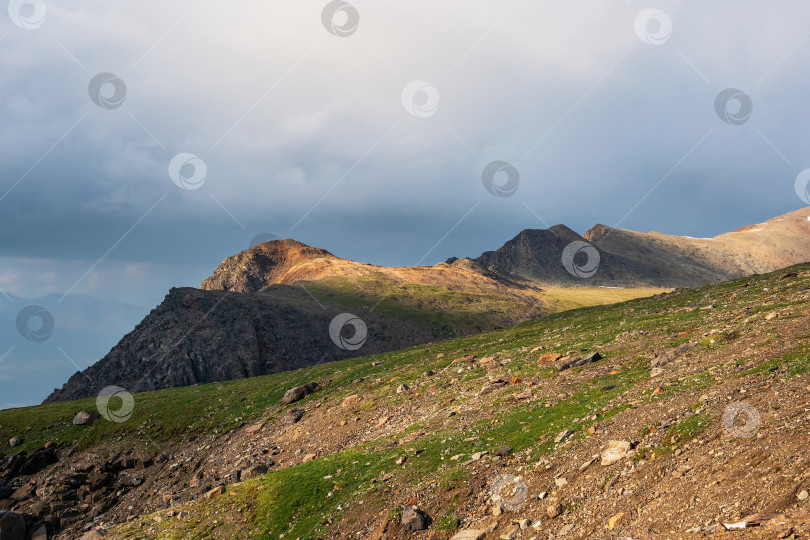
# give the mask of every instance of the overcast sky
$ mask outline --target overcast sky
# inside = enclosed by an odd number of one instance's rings
[[[810,165],[810,81],[808,77],[810,5],[804,0],[684,2],[534,0],[439,2],[434,0],[327,2],[148,0],[52,2],[12,0],[0,23],[0,289],[26,298],[52,293],[83,293],[150,307],[159,302],[170,286],[197,286],[226,257],[248,247],[255,235],[269,233],[325,248],[339,256],[384,265],[431,263],[497,248],[521,230],[563,223],[582,233],[595,223],[700,237],[711,236],[805,206],[794,190],[794,178]],[[493,160],[507,163],[490,188],[485,188],[481,173]]]

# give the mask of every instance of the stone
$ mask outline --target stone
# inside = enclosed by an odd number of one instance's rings
[[[609,519],[608,524],[608,528],[613,531],[624,519],[628,515],[624,512],[621,512],[614,515]]]
[[[224,489],[222,485],[212,489],[204,494],[204,498],[207,499],[211,499],[220,496],[224,493]]]
[[[75,416],[72,422],[74,425],[78,425],[91,426],[98,417],[98,415],[94,412],[89,413],[85,411],[79,411]]]
[[[36,491],[36,485],[28,483],[22,486],[15,490],[11,495],[11,499],[16,500],[24,500],[30,498],[34,496]]]
[[[298,422],[304,417],[305,411],[301,409],[290,409],[287,413],[282,416],[281,421],[283,425],[289,426],[294,424]]]
[[[407,393],[411,390],[410,389],[406,384],[400,384],[396,391],[397,394],[402,394]]]
[[[501,535],[500,538],[503,540],[513,540],[517,538],[520,532],[520,528],[519,527],[515,527],[508,532]]]
[[[401,524],[402,530],[407,531],[418,531],[426,529],[428,526],[428,518],[425,513],[413,507],[408,506],[403,509]]]
[[[488,451],[480,451],[482,452],[477,452],[473,454],[472,453],[471,459],[475,461],[479,461],[481,458],[489,453]]]
[[[798,500],[803,501],[807,500],[810,495],[807,490],[802,490],[797,496]]]
[[[562,478],[556,478],[555,480],[555,484],[558,488],[562,488],[568,484],[567,479],[560,477]]]
[[[558,534],[558,536],[565,536],[570,533],[573,529],[574,527],[574,523],[566,525],[565,526],[561,528]]]
[[[346,397],[342,402],[341,406],[344,408],[351,408],[359,404],[362,400],[361,395],[353,394]]]
[[[546,512],[549,518],[555,518],[562,513],[562,506],[560,502],[556,501],[551,503],[546,507]]]
[[[679,346],[664,350],[656,358],[651,361],[650,368],[662,367],[667,364],[670,363],[696,347],[698,343],[691,343],[691,342]]]
[[[603,357],[600,353],[594,352],[584,357],[570,359],[562,362],[557,366],[558,371],[563,371],[570,368],[575,367],[586,365],[597,361],[602,359]]]
[[[499,504],[497,504],[493,506],[491,513],[494,517],[499,517],[503,512],[503,507]]]
[[[256,435],[262,428],[264,424],[262,423],[258,423],[249,426],[245,428],[245,433],[250,436]]]
[[[12,447],[16,447],[21,445],[23,441],[20,438],[16,437],[12,437],[9,441],[9,446]]]
[[[314,461],[317,457],[317,455],[313,453],[309,453],[304,456],[302,460],[302,463],[306,463],[312,461]]]
[[[486,530],[477,530],[469,529],[460,531],[451,538],[451,540],[482,540],[486,536],[487,532]]]
[[[604,466],[609,466],[623,459],[629,451],[631,447],[630,443],[626,441],[618,441],[612,440],[608,442],[606,449],[602,452],[601,459],[601,464]]]
[[[282,403],[286,405],[300,400],[315,392],[320,389],[320,384],[316,382],[311,382],[294,388],[293,388],[286,391],[282,399]]]
[[[586,469],[596,461],[596,458],[592,458],[581,465],[578,470],[581,472],[585,471]]]
[[[656,387],[652,393],[652,396],[657,396],[665,393],[661,386],[657,387]]]
[[[566,429],[557,434],[557,435],[554,440],[555,443],[560,443],[564,441],[574,433],[572,430]]]
[[[0,511],[0,537],[3,540],[26,540],[25,522],[22,516],[13,512],[7,511]]]
[[[505,457],[512,453],[512,448],[508,446],[504,445],[497,450],[494,455],[501,457]]]
[[[492,392],[508,384],[507,382],[501,379],[497,379],[492,381],[489,381],[483,385],[481,391],[480,389],[479,395],[484,395]]]
[[[117,482],[119,485],[129,487],[136,487],[142,484],[143,480],[141,477],[131,474],[125,472],[120,475]]]
[[[240,471],[240,481],[245,481],[249,479],[257,477],[267,473],[269,467],[265,464],[259,464],[247,468]]]
[[[555,353],[548,353],[540,356],[538,361],[538,365],[542,367],[547,364],[555,362],[562,358],[562,355]]]

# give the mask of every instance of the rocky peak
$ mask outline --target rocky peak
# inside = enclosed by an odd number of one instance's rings
[[[214,272],[212,276],[203,281],[201,290],[222,290],[236,292],[257,292],[272,284],[287,284],[306,277],[299,271],[301,267],[319,259],[338,260],[335,256],[323,249],[312,247],[292,239],[270,241],[259,244],[226,259],[222,263]]]

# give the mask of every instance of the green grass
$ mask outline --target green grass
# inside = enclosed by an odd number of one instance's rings
[[[664,440],[667,445],[672,444],[676,444],[689,441],[705,431],[711,425],[711,420],[708,416],[700,414],[695,414],[679,422],[670,428],[665,435]]]

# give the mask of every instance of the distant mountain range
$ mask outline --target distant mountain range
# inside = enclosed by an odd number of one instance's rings
[[[105,357],[52,393],[47,402],[94,396],[103,387],[114,384],[134,392],[253,376],[294,369],[350,356],[371,354],[509,325],[569,308],[626,300],[674,288],[698,286],[769,271],[810,260],[810,208],[806,208],[709,239],[636,232],[597,225],[582,236],[561,224],[545,230],[525,230],[497,250],[488,252],[475,259],[461,258],[430,266],[393,268],[376,266],[339,258],[324,250],[287,239],[263,243],[227,258],[198,289],[173,289],[161,303]],[[352,340],[351,330],[336,337],[329,326],[340,313],[351,313],[362,321],[368,333],[359,348],[345,347],[343,340]]]

